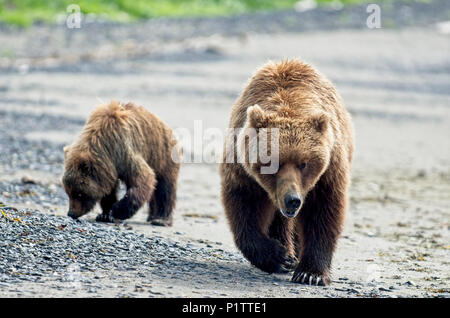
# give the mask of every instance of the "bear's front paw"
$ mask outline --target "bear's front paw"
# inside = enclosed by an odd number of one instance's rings
[[[262,270],[269,273],[284,273],[288,272],[295,266],[295,262],[293,258],[287,254],[286,249],[278,241],[266,238],[262,240],[257,244],[250,245],[251,249],[247,247],[243,252],[253,265]]]
[[[301,271],[296,271],[293,276],[291,281],[297,283],[305,284],[309,285],[322,286],[329,285],[331,281],[330,277],[328,275],[324,274],[317,274]]]
[[[281,264],[278,272],[281,273],[287,273],[293,271],[297,265],[297,261],[298,262],[296,258],[290,255],[286,255],[283,260]]]
[[[110,215],[112,214],[102,214],[104,213],[97,215],[96,220],[97,222],[114,223],[114,218]]]
[[[123,220],[129,218],[134,214],[131,206],[126,199],[123,199],[113,205],[112,210],[112,217],[115,219]]]

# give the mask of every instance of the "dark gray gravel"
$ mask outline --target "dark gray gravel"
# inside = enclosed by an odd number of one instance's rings
[[[20,180],[14,180],[9,182],[4,181],[0,181],[0,199],[8,202],[11,204],[29,202],[41,206],[46,209],[52,205],[67,205],[68,199],[66,194],[60,182],[54,182],[42,183],[38,181],[31,181],[34,183],[27,183]]]
[[[4,172],[13,172],[22,169],[27,169],[53,173],[58,174],[62,174],[63,153],[62,149],[66,145],[40,140],[27,139],[25,135],[36,131],[61,130],[67,130],[78,131],[84,124],[84,120],[71,118],[69,117],[44,114],[39,115],[21,112],[20,110],[10,112],[0,111],[1,124],[0,127],[0,148],[1,152],[0,161],[0,165]],[[20,103],[15,107],[20,108]]]
[[[58,174],[62,172],[63,153],[62,150],[64,145],[60,145],[40,140],[38,141],[26,139],[22,137],[8,135],[6,134],[1,136],[0,147],[2,155],[0,157],[0,163],[4,172],[13,172],[22,169],[30,169],[38,171],[43,171]]]
[[[51,278],[63,282],[69,280],[72,272],[77,272],[128,271],[138,271],[158,276],[165,276],[169,274],[181,276],[187,273],[191,275],[199,274],[219,261],[222,267],[228,262],[240,263],[245,261],[240,255],[224,251],[217,248],[208,248],[190,243],[181,243],[156,235],[152,237],[147,237],[125,229],[120,225],[104,225],[81,220],[75,221],[69,218],[45,214],[31,210],[19,210],[9,207],[0,207],[3,211],[0,220],[0,283],[7,284],[27,281],[38,282],[45,278]],[[203,262],[193,262],[192,259],[196,254]]]

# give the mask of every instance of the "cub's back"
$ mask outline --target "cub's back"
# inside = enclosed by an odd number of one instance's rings
[[[140,155],[157,171],[163,169],[164,163],[170,159],[171,148],[176,144],[172,139],[172,130],[160,119],[155,115],[148,111],[143,106],[138,106],[133,103],[121,104],[112,100],[109,104],[98,106],[92,113],[84,129],[84,135],[88,136],[92,139],[98,139],[100,143],[112,144],[115,147],[119,147],[118,152],[130,151],[134,155]]]

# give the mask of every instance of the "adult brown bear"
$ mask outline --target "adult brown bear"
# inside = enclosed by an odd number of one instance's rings
[[[113,221],[113,218],[120,219],[130,218],[145,202],[149,202],[149,212],[148,221],[160,225],[172,225],[172,212],[174,208],[176,199],[176,185],[179,169],[179,160],[172,160],[172,155],[178,151],[171,151],[177,146],[176,142],[172,137],[172,130],[157,117],[144,109],[131,103],[123,105],[113,101],[109,104],[99,106],[91,114],[78,140],[73,144],[64,148],[65,162],[65,170],[63,178],[64,187],[70,199],[68,215],[73,218],[77,218],[89,212],[99,200],[103,213],[97,216],[97,221]],[[128,189],[125,195],[119,202],[117,196],[119,180],[123,181]]]
[[[233,107],[231,115],[230,128],[240,129],[238,133],[230,132],[225,148],[223,162],[220,167],[222,182],[222,199],[227,217],[237,246],[253,265],[269,273],[295,270],[292,280],[301,283],[325,285],[330,283],[330,271],[333,253],[342,228],[347,204],[347,194],[350,181],[350,173],[353,150],[353,128],[351,118],[332,84],[309,65],[297,60],[290,60],[277,63],[269,63],[256,72]],[[278,133],[278,147],[276,151],[279,168],[271,174],[262,173],[263,164],[259,158],[253,163],[248,155],[238,163],[230,162],[229,158],[238,158],[240,150],[248,151],[253,140],[271,132]],[[255,136],[241,136],[247,129],[255,129]],[[269,152],[273,149],[267,145]]]

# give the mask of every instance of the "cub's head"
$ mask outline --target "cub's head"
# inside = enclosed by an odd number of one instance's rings
[[[98,178],[98,174],[91,154],[84,151],[78,151],[69,147],[64,147],[64,155],[65,169],[62,181],[65,190],[69,198],[69,207],[68,216],[76,219],[82,216],[92,210],[96,203],[102,198],[105,191],[99,183]]]
[[[245,126],[238,138],[238,152],[245,169],[259,184],[268,194],[273,203],[286,217],[293,218],[299,213],[309,191],[313,188],[327,168],[329,164],[334,137],[331,127],[330,119],[324,111],[307,111],[303,113],[295,112],[290,109],[281,107],[275,111],[263,111],[260,106],[256,105],[247,109],[247,118]]]

